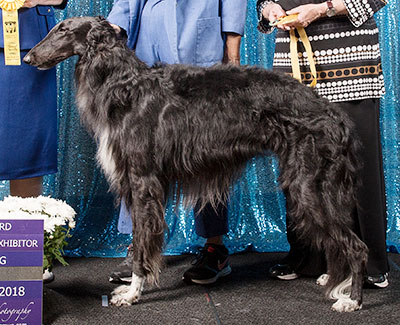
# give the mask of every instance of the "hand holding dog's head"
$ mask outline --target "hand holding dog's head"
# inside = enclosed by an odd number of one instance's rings
[[[116,33],[109,23],[103,17],[73,17],[65,20],[56,25],[40,43],[30,50],[23,60],[26,63],[41,69],[47,69],[51,68],[60,62],[74,55],[84,56],[89,55],[91,50],[100,46],[113,46],[118,40]]]

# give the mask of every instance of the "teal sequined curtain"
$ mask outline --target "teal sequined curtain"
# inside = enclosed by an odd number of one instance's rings
[[[120,234],[117,230],[118,209],[114,204],[114,197],[108,191],[108,186],[94,159],[95,153],[95,145],[84,129],[80,126],[78,114],[74,102],[73,74],[75,59],[69,59],[58,66],[59,146],[59,173],[45,178],[45,191],[54,197],[64,199],[75,208],[78,214],[77,225],[66,251],[70,256],[124,256],[124,249],[131,239],[129,235]],[[277,162],[273,156],[252,159],[249,163],[243,177],[234,184],[229,205],[229,216],[230,230],[224,241],[232,253],[250,249],[258,251],[283,251],[288,249],[285,232],[285,199],[278,187],[277,178],[279,172]],[[382,100],[381,122],[388,211],[388,244],[391,250],[400,252],[400,105],[399,101],[400,77],[399,24],[400,10],[398,2],[392,0],[376,17],[381,31],[380,38],[387,93]],[[166,237],[165,254],[176,254],[192,252],[205,241],[194,233],[194,218],[192,212],[183,210],[181,206],[176,206],[176,196],[169,200],[166,212],[166,220],[170,230]],[[274,35],[266,36],[259,33],[256,29],[257,20],[255,8],[255,0],[248,0],[248,12],[245,33],[242,43],[242,64],[258,65],[267,68],[271,68],[274,49]],[[57,13],[57,20],[75,16],[107,16],[112,6],[112,0],[92,1],[69,0],[67,9]],[[8,193],[7,182],[0,182],[0,198]]]

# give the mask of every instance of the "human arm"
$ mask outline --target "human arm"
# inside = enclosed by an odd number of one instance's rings
[[[300,27],[306,27],[314,21],[321,18],[326,17],[326,13],[328,8],[326,1],[321,3],[315,3],[317,4],[312,3],[304,5],[299,6],[287,11],[286,14],[289,15],[298,14],[297,20],[291,23],[285,24],[285,27],[289,28]],[[347,9],[344,4],[343,0],[332,0],[332,5],[336,12],[336,15],[342,15],[347,14]]]
[[[336,12],[336,15],[347,15],[352,24],[356,27],[361,25],[371,17],[377,11],[386,4],[381,0],[332,0],[332,5]],[[328,7],[326,1],[321,3],[302,5],[292,9],[286,12],[287,15],[298,14],[297,20],[292,23],[285,25],[288,27],[306,27],[315,20],[326,17]]]
[[[241,35],[234,33],[226,33],[226,39],[224,53],[223,63],[228,63],[236,65],[240,65],[240,51]]]
[[[63,0],[25,0],[23,7],[26,8],[31,8],[35,7],[39,5],[50,6],[58,6],[66,4],[67,1]],[[65,7],[64,5],[63,7]]]
[[[129,0],[116,0],[113,5],[112,9],[107,18],[111,25],[115,30],[118,34],[121,30],[121,28],[128,32],[129,30]]]
[[[257,28],[260,32],[267,33],[271,33],[274,28],[270,26],[270,22],[274,22],[276,20],[281,17],[286,16],[286,13],[281,6],[277,3],[273,1],[267,0],[257,0],[257,11],[259,20]],[[287,29],[284,25],[280,25],[276,27],[283,29]]]
[[[360,26],[370,18],[379,10],[387,4],[386,0],[342,0],[347,9],[347,13],[348,17],[352,24],[356,27]]]
[[[225,33],[235,33],[240,35],[244,35],[244,28],[246,16],[247,6],[247,0],[221,0],[221,10],[222,32]]]
[[[127,46],[133,49],[135,46],[139,29],[140,19],[142,12],[147,0],[115,0],[114,4],[111,11],[108,16],[107,19],[114,28],[119,36],[122,38],[127,38]]]
[[[221,11],[222,31],[226,37],[225,42],[224,55],[223,62],[238,65],[240,65],[240,48],[241,36],[243,35],[246,16],[247,4],[247,0],[221,0]]]

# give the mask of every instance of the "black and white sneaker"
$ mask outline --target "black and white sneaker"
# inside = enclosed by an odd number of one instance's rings
[[[384,288],[388,287],[389,283],[388,278],[388,274],[386,273],[384,274],[380,274],[376,276],[366,276],[364,279],[364,285],[368,288]]]
[[[293,268],[288,264],[276,264],[270,268],[268,273],[270,277],[276,278],[282,280],[293,280],[299,278],[299,274],[297,274]]]
[[[109,281],[115,283],[131,283],[132,279],[133,252],[132,247],[133,246],[129,245],[127,253],[127,255],[123,261],[116,268],[111,274],[109,278]]]
[[[230,274],[232,270],[229,264],[229,256],[228,251],[224,245],[206,244],[200,251],[199,255],[196,258],[192,264],[194,265],[184,273],[182,280],[188,283],[204,284],[208,284],[215,283],[218,279],[218,278],[226,276]]]

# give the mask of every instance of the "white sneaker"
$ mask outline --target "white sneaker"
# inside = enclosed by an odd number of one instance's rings
[[[368,287],[386,288],[389,284],[388,278],[388,274],[386,272],[385,274],[381,274],[376,276],[367,276],[364,280],[365,285]]]
[[[54,280],[54,276],[53,272],[50,272],[46,269],[43,274],[43,283],[49,283],[53,281]]]

